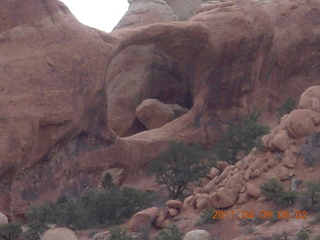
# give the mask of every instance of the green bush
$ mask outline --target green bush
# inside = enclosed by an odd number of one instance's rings
[[[301,152],[305,158],[305,164],[308,166],[312,166],[315,162],[319,161],[320,157],[320,147],[319,149],[320,141],[320,131],[319,131],[311,134],[307,137],[305,142],[302,146],[301,148]]]
[[[170,198],[175,199],[181,196],[189,184],[194,183],[200,183],[200,179],[205,176],[209,168],[206,161],[207,153],[201,149],[200,145],[194,145],[189,147],[183,143],[179,142],[170,142],[168,150],[159,155],[158,158],[151,162],[148,172],[151,174],[154,173],[156,176],[156,180],[158,184],[165,184],[170,196]]]
[[[26,214],[26,216],[28,220],[27,226],[29,229],[25,232],[23,233],[23,237],[27,240],[36,240],[40,239],[42,234],[47,230],[49,229],[48,224],[49,223],[53,223],[54,219],[53,218],[54,214],[53,213],[53,204],[49,202],[44,203],[37,206],[31,206],[31,211]]]
[[[0,227],[0,239],[7,240],[17,240],[22,233],[22,229],[20,224],[16,223],[10,223],[6,224],[1,224]]]
[[[212,208],[207,209],[203,210],[203,211],[195,225],[196,226],[200,226],[204,224],[213,223],[214,223],[220,220],[221,219],[213,219],[213,211],[216,211],[216,209]]]
[[[274,224],[276,222],[280,220],[281,220],[278,216],[278,211],[273,211],[272,213],[272,217],[269,219],[270,223]]]
[[[131,240],[133,239],[131,234],[129,233],[128,232],[127,228],[123,227],[115,227],[110,229],[111,236],[110,240]]]
[[[320,234],[316,235],[314,239],[312,240],[320,240]]]
[[[120,223],[129,218],[135,213],[148,207],[151,205],[151,198],[148,194],[136,189],[124,187],[125,188],[111,188],[107,190],[99,192],[95,191],[88,191],[81,199],[77,200],[65,197],[61,197],[55,204],[47,202],[37,206],[33,206],[28,214],[27,214],[29,230],[24,235],[27,240],[36,239],[40,239],[40,238],[44,231],[48,229],[47,225],[53,223],[59,226],[74,227],[77,229],[85,229],[100,225],[111,225]]]
[[[309,239],[309,234],[305,231],[300,231],[297,235],[298,239],[297,237],[297,240],[305,240]]]
[[[172,224],[159,231],[157,238],[156,236],[156,240],[182,240],[183,234],[176,225]]]
[[[260,188],[261,190],[261,194],[265,196],[269,201],[274,201],[279,197],[279,193],[283,192],[284,191],[284,187],[283,186],[279,181],[279,180],[275,178],[271,178],[266,182],[262,184]]]
[[[267,199],[267,200],[276,202],[279,206],[288,206],[292,204],[296,201],[298,195],[296,191],[285,191],[283,186],[279,181],[279,180],[275,178],[271,178],[271,179],[263,184],[260,187],[262,195],[264,195]]]
[[[107,189],[116,187],[116,185],[113,181],[113,179],[112,175],[108,172],[107,172],[104,177],[102,181],[102,184],[103,188]]]
[[[267,133],[269,130],[268,126],[260,125],[257,121],[261,113],[262,112],[254,108],[251,114],[242,118],[239,123],[231,123],[227,128],[219,143],[217,145],[215,149],[215,154],[219,160],[227,161],[228,163],[233,164],[238,161],[237,155],[240,153],[248,154],[254,147],[261,147],[261,137]]]
[[[320,181],[311,180],[303,184],[303,190],[300,192],[298,200],[300,210],[308,211],[312,212],[311,211],[315,212],[320,210]]]
[[[291,98],[287,98],[283,104],[279,107],[277,109],[277,114],[279,118],[280,118],[286,114],[288,114],[295,109],[296,105],[296,101],[295,100]]]

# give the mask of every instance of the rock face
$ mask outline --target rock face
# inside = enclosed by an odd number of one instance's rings
[[[156,99],[146,99],[137,107],[136,111],[136,115],[139,120],[149,129],[152,129],[161,127],[167,123],[173,120],[175,116],[175,114],[172,109],[165,104],[161,102]]]
[[[41,240],[58,240],[56,239],[63,240],[78,240],[77,236],[76,235],[72,230],[65,228],[53,228],[55,229],[51,229],[45,232],[41,238]]]
[[[192,103],[189,79],[187,75],[180,64],[156,46],[152,45],[146,45],[144,46],[132,46],[124,50],[118,55],[114,57],[108,69],[107,77],[108,115],[108,121],[111,128],[117,135],[122,136],[131,135],[145,129],[136,118],[135,111],[139,104],[144,100],[148,98],[155,98],[163,102],[170,103],[175,103],[185,107],[190,107]],[[148,24],[165,22],[177,20],[172,8],[164,1],[159,0],[152,1],[132,1],[128,11],[114,29],[120,29],[126,27],[135,27]]]
[[[0,178],[1,182],[0,203],[1,211],[14,217],[22,217],[28,206],[47,199],[54,200],[61,194],[79,196],[90,187],[98,185],[103,173],[109,169],[122,169],[128,175],[145,165],[147,161],[166,149],[168,141],[200,142],[204,145],[213,146],[221,134],[222,124],[249,112],[252,105],[264,109],[266,114],[271,114],[284,98],[283,89],[297,99],[302,90],[312,85],[319,80],[319,63],[320,53],[318,49],[320,9],[317,1],[283,1],[263,4],[247,0],[237,0],[226,2],[211,2],[199,7],[200,1],[187,0],[180,13],[175,1],[131,1],[130,9],[118,26],[110,35],[81,25],[60,1],[26,0],[22,2],[1,1],[0,46],[1,115],[0,128]],[[296,162],[289,154],[285,165],[277,166],[277,162],[270,162],[263,158],[245,160],[244,166],[217,168],[222,172],[206,191],[215,191],[192,202],[202,208],[204,199],[209,199],[208,204],[226,206],[233,204],[250,179],[257,178],[272,165],[284,179],[293,174],[289,169]],[[319,129],[318,98],[314,89],[304,94],[300,104],[301,108],[284,117],[279,126],[263,139],[269,148],[285,151],[294,147],[291,141],[296,141]],[[142,101],[149,98],[156,98],[163,102],[191,108],[188,113],[162,127],[148,131],[135,118],[135,110]],[[173,22],[178,17],[189,21]],[[189,13],[184,9],[188,5],[193,9]],[[199,8],[198,13],[188,19]],[[288,137],[288,146],[284,143]],[[242,172],[242,179],[237,173]]]

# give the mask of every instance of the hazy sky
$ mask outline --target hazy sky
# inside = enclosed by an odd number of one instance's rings
[[[126,12],[129,6],[127,0],[59,0],[65,3],[78,20],[84,24],[108,32],[110,32],[113,28],[119,21]]]

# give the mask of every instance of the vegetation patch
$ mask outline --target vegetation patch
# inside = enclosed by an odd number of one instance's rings
[[[55,203],[47,202],[37,206],[33,206],[28,214],[27,214],[29,230],[24,234],[24,238],[32,240],[40,239],[41,235],[48,229],[48,224],[56,224],[59,226],[78,229],[85,229],[98,226],[109,226],[120,223],[130,218],[135,213],[151,206],[151,200],[150,195],[139,190],[125,187],[121,188],[113,187],[103,191],[89,191],[80,199],[74,199],[63,196]]]
[[[320,160],[320,131],[319,131],[311,134],[307,137],[305,142],[302,146],[301,148],[301,152],[305,158],[305,164],[308,166],[313,166],[313,164]]]
[[[172,224],[159,231],[158,236],[157,234],[156,240],[182,240],[183,234],[176,225]]]
[[[260,187],[262,195],[264,195],[267,199],[267,200],[276,202],[278,206],[284,207],[288,206],[294,203],[295,203],[296,200],[299,194],[295,191],[285,191],[283,186],[279,181],[279,180],[275,178],[271,178]]]
[[[224,135],[222,136],[221,140],[217,145],[215,149],[215,154],[219,160],[227,161],[228,163],[233,164],[239,160],[237,156],[241,153],[246,155],[255,147],[262,149],[261,137],[268,133],[269,129],[268,127],[260,124],[257,121],[261,114],[261,111],[254,108],[251,114],[243,117],[239,122],[229,124]]]
[[[169,196],[172,200],[182,196],[187,187],[192,183],[201,184],[200,180],[205,176],[208,171],[209,167],[208,158],[208,154],[204,151],[202,149],[200,145],[196,145],[188,146],[181,142],[170,142],[168,150],[159,155],[155,160],[151,162],[148,172],[156,175],[156,180],[158,184],[164,184],[169,192]]]

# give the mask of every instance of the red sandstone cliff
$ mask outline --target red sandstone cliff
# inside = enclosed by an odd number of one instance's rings
[[[263,109],[265,116],[273,116],[275,107],[288,96],[297,98],[306,87],[317,84],[320,72],[319,64],[320,8],[316,1],[255,2],[244,0],[218,3],[214,2],[199,6],[198,13],[192,16],[200,1],[188,1],[193,11],[179,11],[170,0],[153,22],[148,21],[155,8],[144,12],[138,9],[130,15],[130,9],[116,30],[109,35],[80,24],[63,4],[56,0],[26,0],[21,3],[7,0],[0,0],[0,70],[0,98],[1,102],[0,141],[0,176],[1,180],[0,209],[7,214],[21,216],[29,205],[47,199],[52,199],[61,194],[79,195],[89,187],[97,185],[103,171],[109,168],[122,168],[129,175],[166,147],[168,140],[197,141],[211,147],[221,133],[221,124],[249,111],[250,107],[255,105]],[[142,129],[134,115],[135,109],[143,99],[152,97],[159,98],[166,103],[178,103],[191,109],[188,113],[160,128],[138,133]],[[143,19],[137,24],[125,25],[137,17]],[[117,135],[132,135],[120,139]],[[188,21],[172,21],[180,19]]]

